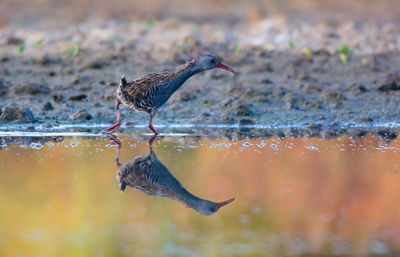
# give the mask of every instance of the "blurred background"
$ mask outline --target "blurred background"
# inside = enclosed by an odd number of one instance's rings
[[[399,1],[393,0],[376,1],[372,0],[357,0],[353,1],[339,0],[290,0],[286,1],[272,0],[267,1],[257,0],[242,1],[236,0],[217,0],[193,1],[173,0],[169,1],[155,0],[142,1],[128,0],[113,1],[101,0],[67,0],[63,1],[53,0],[37,0],[33,1],[25,0],[2,0],[0,13],[2,25],[11,23],[30,26],[43,22],[49,22],[48,26],[75,24],[92,19],[132,18],[157,19],[175,18],[185,21],[214,24],[233,24],[243,22],[250,24],[266,17],[281,15],[293,21],[311,21],[322,19],[341,21],[352,20],[377,20],[381,21],[390,20],[399,20],[400,6]]]

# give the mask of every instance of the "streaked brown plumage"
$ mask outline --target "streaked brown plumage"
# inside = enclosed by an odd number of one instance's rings
[[[148,112],[150,116],[149,127],[155,134],[159,133],[152,127],[152,120],[155,115],[157,110],[166,102],[175,91],[179,89],[185,81],[196,73],[211,69],[218,68],[224,69],[234,73],[235,71],[231,68],[223,64],[215,57],[210,55],[207,55],[200,58],[193,59],[178,67],[172,72],[151,73],[140,77],[128,83],[123,75],[121,79],[117,92],[118,99],[116,103],[117,115],[117,121],[113,123],[110,127],[103,131],[107,133],[112,133],[116,131],[121,124],[121,119],[119,107],[121,103],[126,105],[130,108],[140,111]]]
[[[137,157],[129,162],[122,165],[116,174],[122,191],[128,186],[147,195],[166,197],[177,201],[189,208],[191,208],[204,215],[210,215],[218,211],[221,207],[230,203],[234,200],[234,198],[221,202],[215,202],[199,198],[185,189],[182,185],[160,161],[157,157],[154,151],[150,147],[150,155],[142,157]]]

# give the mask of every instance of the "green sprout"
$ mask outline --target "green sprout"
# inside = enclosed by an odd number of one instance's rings
[[[236,46],[234,49],[234,53],[236,54],[240,53],[241,49],[241,47],[240,46]]]
[[[78,55],[80,50],[79,47],[79,45],[75,43],[72,46],[72,47],[68,52],[71,57],[74,57]]]
[[[152,28],[154,27],[154,21],[150,19],[149,18],[146,22],[147,27]]]
[[[112,43],[117,41],[117,38],[113,36],[110,36],[107,38],[108,42]]]
[[[40,39],[36,41],[34,45],[37,47],[38,47],[43,44],[44,40],[44,38],[40,38]]]
[[[348,62],[347,61],[347,58],[351,51],[349,47],[346,45],[342,45],[340,51],[339,50],[340,56],[340,60],[344,63]]]
[[[18,48],[19,53],[23,54],[21,53],[23,53],[25,49],[25,45],[21,44]]]
[[[196,34],[198,31],[198,30],[197,26],[193,25],[191,27],[191,32]]]
[[[296,43],[292,40],[290,40],[289,43],[290,49],[293,50],[296,48]]]
[[[346,45],[342,45],[340,51],[340,53],[347,55],[349,55],[351,51],[350,50],[348,46]]]
[[[177,52],[181,52],[186,48],[182,45],[176,45],[175,47],[175,51]]]

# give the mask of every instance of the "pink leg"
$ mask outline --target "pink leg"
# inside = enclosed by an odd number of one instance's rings
[[[152,151],[152,146],[154,141],[157,137],[159,135],[155,134],[148,142],[149,147]]]
[[[155,135],[158,135],[159,134],[154,128],[152,124],[152,117],[150,117],[149,126],[148,127],[153,131]]]
[[[119,169],[121,167],[121,163],[119,162],[120,154],[121,149],[122,145],[121,141],[115,136],[111,134],[110,134],[106,137],[110,140],[116,145],[117,145],[117,151],[115,161],[116,161],[116,165]]]
[[[105,133],[113,133],[120,127],[121,123],[121,116],[119,106],[121,103],[118,99],[115,105],[116,107],[116,115],[117,119],[116,122],[112,123],[112,125],[108,128],[103,130],[102,132]]]

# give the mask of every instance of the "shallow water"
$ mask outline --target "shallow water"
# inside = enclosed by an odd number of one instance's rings
[[[219,202],[235,197],[234,201],[222,207],[210,216],[204,215],[192,208],[187,208],[178,193],[168,197],[150,196],[128,186],[122,194],[116,176],[120,167],[116,158],[118,147],[115,142],[102,136],[90,135],[76,137],[55,135],[47,137],[1,137],[0,157],[0,256],[252,256],[365,255],[400,254],[400,208],[397,200],[400,193],[400,141],[395,139],[389,143],[370,134],[356,141],[344,136],[330,140],[318,138],[276,138],[245,140],[229,140],[210,137],[171,134],[157,139],[153,146],[154,155],[159,159],[164,175],[152,181],[162,181],[168,171],[192,194],[203,199]],[[146,157],[150,151],[144,136],[120,135],[121,148],[119,162],[123,166],[140,156]]]

